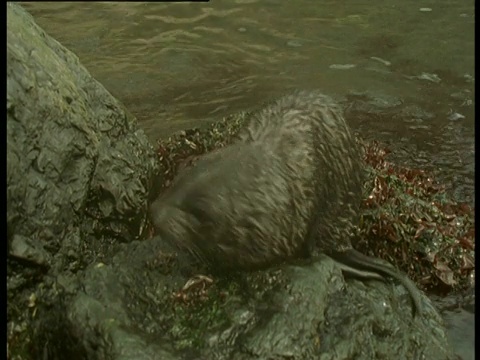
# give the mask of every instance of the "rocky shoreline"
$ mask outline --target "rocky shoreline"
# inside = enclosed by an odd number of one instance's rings
[[[289,264],[266,271],[233,275],[224,279],[199,278],[193,283],[183,274],[184,260],[157,236],[153,236],[147,214],[148,203],[169,184],[180,167],[187,166],[204,153],[225,145],[251,114],[235,114],[206,128],[185,130],[152,146],[132,115],[91,76],[75,55],[46,34],[20,5],[9,3],[7,7],[7,327],[7,358],[12,359],[251,359],[284,358],[297,359],[400,358],[453,359],[454,355],[442,318],[432,302],[425,296],[426,311],[422,318],[414,322],[404,314],[411,312],[405,289],[392,283],[347,281],[333,261],[325,255],[308,263]],[[473,210],[455,202],[424,172],[395,166],[387,161],[385,149],[377,144],[364,143],[365,158],[371,170],[371,178],[365,185],[365,215],[357,231],[365,250],[391,261],[411,276],[421,288],[443,294],[471,288],[474,256]],[[385,234],[380,231],[379,224],[386,219],[392,226]]]

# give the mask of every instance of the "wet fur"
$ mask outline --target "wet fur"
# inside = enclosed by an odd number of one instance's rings
[[[202,157],[193,167],[185,169],[179,174],[171,188],[152,205],[151,213],[154,224],[159,233],[192,253],[217,270],[248,270],[264,268],[287,260],[321,252],[328,254],[343,265],[343,271],[366,278],[394,277],[407,287],[418,311],[420,307],[419,294],[412,282],[393,267],[361,254],[352,249],[349,230],[356,219],[361,198],[364,172],[360,152],[337,104],[329,97],[315,91],[311,92],[298,92],[284,97],[259,112],[231,145]]]

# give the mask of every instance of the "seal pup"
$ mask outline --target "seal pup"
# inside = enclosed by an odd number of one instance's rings
[[[259,111],[239,133],[230,145],[203,156],[192,167],[184,169],[178,174],[171,187],[153,203],[150,209],[151,217],[158,234],[191,253],[214,269],[220,271],[261,269],[293,259],[323,253],[332,257],[347,274],[366,279],[384,279],[388,276],[398,280],[408,291],[414,303],[414,312],[421,312],[421,299],[419,291],[410,279],[387,262],[361,254],[352,247],[350,230],[356,219],[361,201],[364,176],[364,165],[354,137],[346,123],[341,109],[331,98],[317,91],[299,91],[283,97]]]

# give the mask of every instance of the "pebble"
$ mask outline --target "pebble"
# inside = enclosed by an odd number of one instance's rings
[[[16,234],[15,234],[12,239],[10,246],[10,254],[20,259],[26,260],[39,265],[47,265],[49,256],[45,249],[39,243],[28,237]]]

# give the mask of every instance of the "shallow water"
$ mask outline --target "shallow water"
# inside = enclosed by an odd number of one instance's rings
[[[458,310],[447,312],[443,314],[448,331],[447,335],[451,343],[455,345],[456,354],[459,355],[462,360],[474,360],[475,356],[474,354],[475,344],[475,318],[474,314],[463,309],[458,309]]]
[[[152,140],[169,135],[174,131],[219,119],[233,112],[250,109],[293,88],[319,88],[330,95],[341,96],[351,92],[366,92],[399,98],[432,113],[430,119],[368,119],[351,123],[365,137],[388,142],[401,162],[433,170],[442,181],[447,183],[457,199],[474,202],[474,1],[431,0],[427,1],[405,0],[354,2],[319,0],[214,0],[209,3],[22,3],[47,32],[76,53],[91,73],[139,119],[140,125]],[[460,319],[459,326],[451,325],[459,339],[473,330]],[[462,344],[462,355],[466,360],[473,356],[473,346],[465,351]]]
[[[78,55],[83,63],[99,81],[131,110],[151,139],[168,136],[174,131],[218,119],[233,112],[258,106],[261,102],[284,93],[293,88],[320,88],[332,95],[344,95],[351,91],[367,91],[400,98],[435,111],[432,119],[422,122],[395,121],[389,122],[372,120],[358,125],[365,136],[391,142],[411,165],[422,165],[437,171],[441,179],[449,184],[458,198],[473,203],[474,129],[474,1],[421,1],[407,0],[372,1],[360,4],[321,0],[300,0],[293,2],[277,0],[217,0],[207,3],[23,3],[45,30]]]

